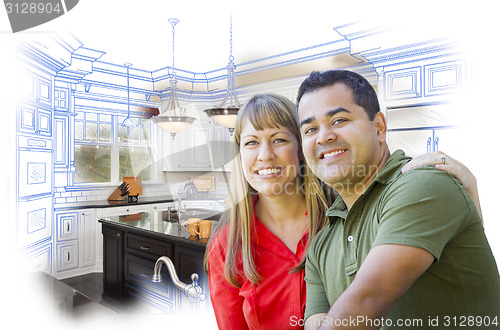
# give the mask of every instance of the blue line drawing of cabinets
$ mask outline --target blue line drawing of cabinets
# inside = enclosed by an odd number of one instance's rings
[[[30,72],[26,71],[21,72],[22,90],[24,94],[17,107],[17,139],[16,143],[17,179],[17,242],[18,248],[32,263],[35,269],[50,273],[52,269],[52,220],[53,198],[53,147],[52,132],[54,115],[52,107],[53,83],[53,77],[47,72],[39,68],[33,67]]]
[[[442,150],[453,156],[458,157],[464,153],[461,142],[465,138],[460,122],[460,115],[461,107],[459,94],[465,90],[467,78],[469,75],[467,61],[454,51],[454,46],[442,40],[438,43],[431,41],[394,50],[394,54],[387,54],[384,58],[374,59],[379,81],[378,88],[386,115],[388,128],[387,139],[390,150],[403,149],[407,155],[413,156]]]

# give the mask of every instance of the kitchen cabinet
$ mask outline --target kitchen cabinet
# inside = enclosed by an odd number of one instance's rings
[[[69,116],[63,115],[55,115],[54,118],[54,166],[56,171],[60,171],[62,170],[67,171],[69,167],[70,161],[68,145],[69,145],[69,141],[68,137],[69,133]]]
[[[163,131],[163,163],[165,171],[204,171],[208,172],[218,170],[222,170],[222,165],[226,171],[231,171],[231,161],[235,155],[235,151],[233,143],[233,137],[229,134],[229,130],[209,120],[205,121],[195,122],[184,131],[177,133],[174,140],[169,133]]]
[[[54,107],[56,110],[63,111],[68,111],[69,109],[69,88],[55,87],[54,90]]]
[[[53,85],[51,76],[40,71],[36,72],[22,72],[20,82],[21,83],[20,90],[22,91],[23,97],[26,101],[33,101],[48,107],[52,107],[52,101]]]
[[[187,209],[194,209],[192,208],[200,209],[204,209],[218,211],[224,211],[225,207],[224,200],[222,199],[216,200],[194,199],[189,199],[187,200],[182,200],[182,205]]]
[[[29,72],[20,70],[19,77],[21,96],[16,106],[16,166],[16,176],[14,180],[18,183],[16,191],[17,211],[16,245],[26,262],[38,270],[51,273],[54,266],[52,257],[56,253],[52,235],[53,235],[53,151],[52,135],[53,119],[52,99],[53,79],[47,72],[40,70]]]
[[[458,142],[464,138],[460,134],[456,119],[457,113],[450,105],[439,103],[426,103],[409,106],[393,107],[387,109],[387,119],[388,129],[387,138],[390,151],[393,152],[398,149],[404,150],[407,155],[414,157],[421,154],[434,152],[439,150],[443,150],[452,155],[456,155],[460,151]]]
[[[107,217],[133,214],[158,211],[167,210],[169,207],[175,205],[171,202],[164,202],[166,203],[143,204],[138,204],[136,205],[132,204],[124,206],[117,206],[113,207],[103,208],[101,213],[102,217]]]
[[[164,144],[167,144],[164,148],[164,167],[170,171],[212,171],[212,165],[211,156],[208,143],[212,138],[212,128],[210,123],[197,123],[195,122],[184,131],[176,134],[175,139],[172,139],[170,133],[164,132]]]
[[[102,226],[103,244],[103,293],[102,297],[103,303],[118,305],[124,300],[124,248],[124,233],[123,231],[111,226]]]
[[[211,150],[213,161],[213,166],[214,170],[232,171],[232,162],[236,155],[236,151],[234,141],[234,137],[230,134],[229,129],[218,124],[214,124],[213,129],[213,140],[211,140],[215,142],[211,145]]]
[[[173,314],[189,311],[196,307],[207,311],[211,308],[208,290],[208,279],[203,269],[203,260],[206,247],[206,243],[191,239],[187,233],[179,227],[179,224],[162,221],[163,216],[161,212],[156,212],[149,214],[144,214],[141,220],[129,222],[123,217],[105,218],[101,219],[104,244],[104,286],[103,301],[117,305],[121,308],[139,312]],[[174,264],[178,276],[181,281],[189,285],[192,281],[190,276],[196,272],[199,277],[199,284],[208,298],[197,305],[191,304],[183,292],[173,286],[170,275],[166,270],[166,266],[161,268],[163,281],[159,283],[152,283],[152,277],[155,263],[160,256],[168,256]],[[150,231],[146,228],[156,228]]]
[[[86,209],[84,210],[64,211],[55,213],[55,257],[54,255],[55,265],[54,276],[57,278],[64,278],[78,275],[95,270],[92,267],[96,265],[96,251],[97,244],[96,225],[97,225],[95,209]],[[90,268],[87,272],[84,268]]]
[[[98,271],[99,273],[104,265],[103,238],[99,221],[97,220],[103,217],[108,217],[120,215],[127,215],[165,210],[173,203],[154,203],[152,204],[129,205],[125,206],[85,209],[56,209],[54,217],[55,230],[54,235],[54,268],[53,273],[56,278],[61,279],[85,274]]]
[[[175,293],[173,285],[171,281],[156,283],[152,282],[153,270],[154,270],[155,260],[151,260],[146,258],[141,258],[131,254],[125,254],[125,296],[130,305],[133,310],[144,313],[148,313],[171,314],[175,313]],[[165,268],[162,268],[161,274],[162,278],[169,278],[169,275]]]
[[[208,274],[206,274],[203,268],[203,264],[205,252],[205,248],[179,245],[175,250],[175,258],[176,262],[174,265],[176,266],[176,270],[180,280],[185,283],[192,283],[191,276],[194,273],[199,274],[198,283],[204,290],[206,297],[206,301],[200,306],[203,311],[210,311],[209,296]],[[187,299],[180,299],[180,310],[187,311],[191,309],[192,307]]]
[[[30,105],[24,104],[19,106],[18,115],[19,116],[18,123],[18,131],[20,132],[33,134],[47,137],[51,137],[52,131],[52,112],[49,110]]]

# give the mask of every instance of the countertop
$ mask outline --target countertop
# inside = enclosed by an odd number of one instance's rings
[[[125,229],[138,231],[150,235],[158,237],[165,237],[180,242],[192,244],[205,247],[209,239],[201,239],[197,236],[190,236],[188,232],[181,227],[180,223],[190,218],[196,218],[212,220],[212,232],[217,225],[221,214],[220,211],[207,212],[191,211],[181,213],[180,220],[168,221],[168,211],[160,211],[158,212],[141,213],[130,215],[104,217],[98,221],[104,224],[109,224],[119,226]]]
[[[57,211],[67,209],[80,209],[103,208],[140,205],[162,203],[172,202],[177,200],[178,196],[167,195],[163,196],[146,197],[139,196],[138,201],[129,203],[127,200],[123,201],[112,201],[102,200],[82,202],[69,203],[61,205],[55,205],[54,210]],[[182,201],[199,200],[223,200],[227,196],[211,194],[209,195],[203,194],[199,196],[191,197],[187,197],[183,194],[181,197]]]

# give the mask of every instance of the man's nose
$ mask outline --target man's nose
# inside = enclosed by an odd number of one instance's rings
[[[333,129],[332,128],[324,126],[319,128],[318,135],[316,142],[318,145],[326,144],[336,139],[336,135]]]

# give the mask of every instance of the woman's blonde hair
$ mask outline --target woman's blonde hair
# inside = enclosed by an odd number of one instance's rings
[[[300,140],[301,140],[294,104],[286,98],[278,95],[270,94],[259,94],[254,96],[239,110],[234,133],[236,152],[236,157],[233,161],[233,168],[230,185],[230,206],[221,219],[220,223],[212,237],[216,236],[218,231],[228,227],[228,235],[225,264],[225,276],[228,282],[237,288],[241,286],[237,279],[243,275],[254,284],[259,284],[260,277],[254,261],[252,249],[252,221],[253,199],[257,193],[249,184],[244,176],[240,154],[241,132],[246,118],[257,131],[266,128],[273,128],[286,127],[297,137],[299,144],[298,156],[301,164],[300,175],[300,183],[306,198],[307,209],[310,225],[307,247],[314,236],[326,223],[326,210],[330,204],[333,196],[332,191],[321,183],[314,175],[304,161]],[[297,271],[304,268],[305,256],[296,267],[292,268],[291,272]],[[209,243],[205,257],[205,269],[208,273],[207,261],[211,242]],[[244,274],[240,274],[238,268],[238,260],[242,261]]]

